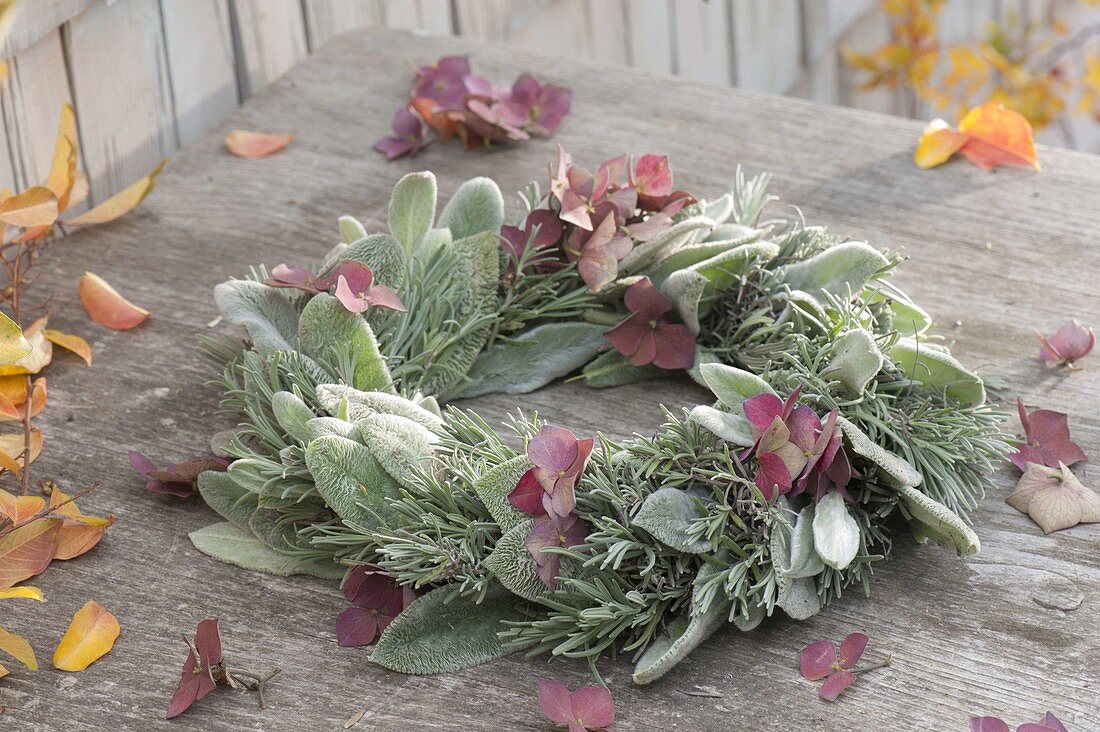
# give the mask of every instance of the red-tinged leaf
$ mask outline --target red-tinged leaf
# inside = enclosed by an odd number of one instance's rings
[[[960,150],[969,138],[967,134],[953,130],[943,119],[934,119],[923,131],[914,153],[914,163],[919,167],[925,169],[935,167],[945,162],[954,154]]]
[[[0,589],[8,588],[43,571],[49,564],[53,557],[62,521],[54,518],[45,518],[30,523],[14,530],[0,538]]]
[[[15,495],[0,488],[0,514],[8,518],[14,526],[23,523],[46,508],[46,501],[40,496],[30,496]]]
[[[235,130],[229,133],[225,140],[225,144],[230,153],[239,157],[248,158],[261,158],[269,156],[284,149],[295,138],[295,134],[270,134],[251,131]]]
[[[11,421],[21,421],[26,415],[33,419],[45,408],[47,400],[47,381],[45,377],[40,377],[34,381],[32,396],[29,407],[29,415],[27,415],[28,405],[25,399],[21,404],[11,404],[4,396],[0,395],[0,422]],[[14,417],[9,411],[9,406],[15,410]]]
[[[969,723],[970,732],[1012,732],[1007,723],[1000,719],[995,717],[986,716],[984,717],[971,717]]]
[[[43,226],[49,226],[56,222],[59,213],[57,196],[47,188],[39,186],[34,186],[19,194],[8,198],[0,204],[0,222],[23,228],[29,228]]]
[[[858,662],[862,656],[869,641],[868,636],[858,631],[847,636],[842,642],[840,646],[839,657],[839,663],[842,668],[849,669],[853,668]]]
[[[834,666],[837,661],[835,645],[829,640],[818,640],[805,647],[800,653],[799,662],[801,675],[808,680],[818,680],[827,676],[834,671]]]
[[[17,405],[12,403],[5,395],[0,394],[0,421],[12,421],[21,419],[21,412]]]
[[[25,439],[23,433],[13,433],[11,434],[0,434],[0,467],[17,474],[21,471],[24,462],[23,455]],[[43,446],[43,436],[41,431],[36,428],[32,428],[30,443],[30,462],[34,462],[40,454]]]
[[[989,102],[969,111],[959,123],[959,132],[968,134],[969,138],[959,151],[971,161],[985,170],[1002,164],[1024,166],[1040,170],[1035,149],[1031,125],[1023,115],[994,102]]]
[[[31,670],[37,670],[38,664],[34,651],[27,640],[21,636],[12,634],[0,627],[0,650],[7,653],[15,658]]]
[[[79,356],[88,366],[92,366],[92,349],[88,342],[79,336],[62,332],[54,329],[45,329],[44,334],[45,338],[54,344],[59,346]]]
[[[838,670],[830,675],[821,688],[820,693],[821,698],[830,701],[835,701],[840,694],[857,680],[857,676],[849,671],[845,670]]]
[[[150,316],[150,312],[131,303],[100,277],[90,272],[85,272],[79,283],[79,296],[90,317],[98,323],[112,329],[119,330],[131,329],[143,322]]]
[[[63,223],[70,226],[94,225],[110,222],[134,209],[155,187],[156,179],[167,163],[167,159],[163,159],[153,171],[113,196],[85,213]]]
[[[107,527],[113,524],[115,520],[113,515],[105,518],[95,517],[81,517],[90,521],[65,519],[58,535],[57,546],[54,559],[67,560],[75,558],[85,553],[97,545],[102,538]]]

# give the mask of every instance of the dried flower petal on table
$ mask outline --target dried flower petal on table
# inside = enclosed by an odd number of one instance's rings
[[[1087,459],[1083,450],[1071,440],[1068,424],[1068,417],[1064,413],[1043,409],[1026,412],[1022,401],[1018,398],[1017,403],[1019,417],[1025,432],[1025,444],[1019,447],[1008,459],[1021,470],[1026,470],[1029,463],[1035,463],[1049,467],[1056,468],[1063,464],[1070,466]]]
[[[1011,506],[1028,515],[1047,533],[1073,527],[1080,523],[1100,523],[1100,496],[1093,490],[1083,485],[1064,463],[1052,468],[1041,464],[1029,463],[1011,495],[1006,500]]]
[[[1066,367],[1071,370],[1079,370],[1075,362],[1090,354],[1095,345],[1095,334],[1092,328],[1083,326],[1073,318],[1049,338],[1036,331],[1036,335],[1041,343],[1040,357],[1043,361]]]
[[[100,277],[90,272],[85,272],[79,283],[79,294],[86,311],[93,320],[106,327],[116,330],[130,330],[143,322],[150,316],[150,312],[135,305],[120,294],[109,284]]]
[[[132,467],[148,480],[146,486],[151,491],[184,498],[194,495],[196,482],[200,473],[209,470],[223,472],[229,467],[229,461],[223,458],[215,457],[190,459],[174,465],[169,465],[165,470],[159,470],[152,461],[140,452],[131,450],[128,454]]]
[[[601,686],[581,687],[571,693],[562,682],[541,678],[538,681],[538,692],[541,711],[546,717],[557,725],[567,726],[570,732],[581,732],[606,729],[614,723],[616,710],[614,702],[609,691]]]
[[[216,688],[214,669],[221,666],[223,661],[222,644],[218,627],[218,619],[201,620],[197,628],[194,645],[190,645],[177,689],[172,698],[165,717],[171,719],[181,714]]]
[[[295,134],[272,134],[241,130],[232,130],[225,139],[225,145],[228,151],[236,156],[244,158],[264,158],[282,150],[288,146],[295,138]]]
[[[336,631],[339,644],[346,647],[355,647],[371,644],[388,626],[417,596],[411,588],[403,588],[383,570],[372,565],[359,565],[352,569],[343,586],[344,596],[355,606],[342,611],[336,622]]]
[[[853,670],[865,651],[869,639],[865,634],[857,632],[848,635],[841,643],[838,650],[832,641],[818,640],[805,647],[800,653],[799,662],[801,675],[808,680],[814,681],[827,678],[820,691],[820,696],[829,701],[833,701],[858,678]]]

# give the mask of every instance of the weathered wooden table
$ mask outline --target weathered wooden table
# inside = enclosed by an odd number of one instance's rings
[[[1031,329],[1051,330],[1072,314],[1100,326],[1100,158],[1042,149],[1042,174],[1008,169],[988,174],[961,162],[922,172],[909,159],[921,125],[894,118],[706,86],[462,41],[365,32],[334,42],[246,104],[232,119],[174,158],[155,193],[136,213],[111,226],[77,234],[52,249],[41,288],[56,291],[54,326],[90,335],[97,355],[92,369],[59,363],[51,370],[46,452],[36,466],[70,486],[101,480],[103,486],[83,503],[119,518],[100,547],[78,560],[56,564],[36,581],[48,595],[47,604],[5,602],[3,625],[29,636],[47,667],[34,674],[21,668],[0,684],[4,729],[127,730],[177,729],[332,730],[365,705],[361,729],[545,729],[536,701],[535,677],[548,674],[578,686],[591,678],[582,664],[513,657],[455,675],[406,677],[370,665],[367,650],[338,648],[332,627],[344,603],[333,583],[307,578],[278,579],[222,565],[194,550],[185,534],[215,518],[198,500],[184,503],[147,493],[127,464],[126,450],[137,447],[163,462],[202,453],[210,434],[228,423],[214,417],[217,393],[205,383],[214,372],[194,351],[195,338],[215,316],[211,287],[254,263],[313,262],[336,241],[335,217],[350,212],[375,229],[383,226],[390,187],[406,171],[433,169],[445,196],[467,177],[489,175],[507,192],[544,173],[557,141],[589,165],[625,151],[668,153],[680,184],[708,195],[730,180],[736,164],[774,174],[774,190],[812,221],[881,246],[905,246],[911,257],[899,280],[931,312],[963,361],[1007,378],[1009,395],[1070,413],[1075,435],[1087,451],[1100,456],[1100,359],[1073,375],[1043,369]],[[805,624],[776,618],[750,634],[724,630],[667,678],[647,688],[633,688],[626,660],[601,663],[618,704],[621,730],[964,730],[971,713],[998,714],[1017,724],[1054,709],[1074,732],[1100,729],[1100,526],[1083,526],[1048,537],[1003,501],[1015,477],[1007,468],[975,516],[984,551],[967,561],[902,538],[875,576],[872,597],[847,596]],[[487,154],[436,145],[412,160],[388,163],[369,150],[408,91],[407,57],[424,64],[445,53],[470,53],[477,70],[504,81],[527,69],[576,89],[575,108],[557,137]],[[658,404],[688,405],[707,397],[684,380],[599,392],[559,384],[521,402],[582,433],[601,428],[619,437],[660,423]],[[253,697],[222,690],[170,725],[162,720],[186,651],[179,637],[207,616],[220,616],[227,656],[245,666],[284,668],[262,713]],[[812,639],[841,637],[855,629],[870,634],[869,658],[890,653],[894,665],[868,675],[836,704],[824,703],[797,672],[797,652]],[[74,610],[92,597],[116,613],[124,629],[112,653],[84,672],[70,675],[49,669],[48,658]],[[87,323],[75,299],[75,280],[84,269],[95,270],[155,314],[138,331],[115,333]],[[269,159],[250,161],[228,156],[221,141],[231,128],[298,132],[291,148]],[[483,397],[474,404],[489,417],[501,416],[521,400]],[[721,699],[686,695],[697,685],[715,687]]]

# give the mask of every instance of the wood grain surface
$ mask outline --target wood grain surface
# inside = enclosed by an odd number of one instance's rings
[[[337,647],[333,621],[345,604],[333,583],[307,578],[282,579],[238,570],[197,553],[186,534],[216,519],[198,500],[184,503],[147,493],[127,464],[126,451],[137,447],[162,463],[203,453],[209,435],[229,424],[215,414],[217,394],[206,382],[214,373],[194,351],[195,338],[216,315],[210,289],[254,263],[312,263],[336,241],[336,216],[354,213],[375,231],[383,226],[390,188],[403,173],[431,168],[446,196],[465,178],[488,174],[507,192],[544,173],[557,141],[590,166],[624,151],[670,153],[679,186],[711,195],[729,182],[737,164],[774,175],[774,191],[812,223],[910,253],[899,280],[937,319],[939,330],[964,361],[1006,381],[1008,396],[1070,413],[1075,436],[1088,453],[1100,456],[1100,357],[1072,376],[1041,367],[1032,328],[1051,331],[1072,315],[1100,326],[1100,158],[1043,148],[1041,174],[1009,169],[988,174],[961,162],[922,172],[909,160],[920,125],[892,117],[654,77],[640,71],[532,56],[504,46],[378,31],[338,38],[250,100],[225,123],[174,156],[156,191],[137,212],[110,226],[76,234],[53,247],[38,292],[54,292],[52,326],[86,335],[95,347],[96,363],[89,370],[63,355],[50,372],[50,406],[41,419],[48,442],[35,471],[69,487],[103,481],[82,506],[119,517],[100,546],[83,558],[56,564],[38,579],[48,603],[5,602],[3,626],[30,637],[46,667],[34,674],[20,668],[0,685],[1,728],[42,730],[336,730],[361,707],[368,710],[356,730],[546,730],[536,705],[535,678],[547,674],[575,686],[591,680],[580,663],[513,657],[452,675],[407,677],[370,665],[366,650]],[[1083,526],[1048,537],[1003,501],[1016,476],[1007,466],[975,516],[984,551],[965,561],[901,537],[892,560],[879,566],[869,599],[853,592],[804,624],[776,618],[751,633],[723,630],[668,677],[648,687],[634,688],[627,659],[600,662],[619,707],[618,730],[965,730],[970,713],[1002,715],[1015,725],[1054,710],[1073,731],[1100,729],[1100,525]],[[484,154],[435,145],[415,159],[389,163],[368,150],[408,94],[407,58],[419,63],[468,51],[479,71],[503,82],[526,70],[576,89],[575,108],[556,138]],[[662,403],[674,408],[707,398],[689,382],[672,380],[601,392],[560,385],[524,398],[484,397],[473,404],[494,419],[521,405],[584,434],[599,428],[618,436],[657,427]],[[161,720],[186,654],[180,635],[208,616],[221,617],[226,656],[240,666],[285,669],[267,692],[271,708],[261,713],[254,697],[220,689],[173,724]],[[839,639],[855,629],[869,633],[868,662],[891,655],[891,667],[869,673],[836,704],[824,703],[797,672],[797,651],[816,638]],[[114,651],[81,674],[49,669],[48,660],[72,613],[90,598],[117,614],[123,629]],[[86,268],[103,276],[155,315],[135,331],[115,333],[89,323],[76,302],[76,280]],[[266,160],[242,160],[225,153],[222,138],[230,128],[297,130],[290,148]],[[720,698],[691,696],[696,687],[714,687]],[[1100,470],[1084,468],[1085,483],[1100,484]]]

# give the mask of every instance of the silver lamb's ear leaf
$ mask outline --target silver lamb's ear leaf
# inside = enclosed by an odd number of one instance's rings
[[[375,234],[355,241],[343,253],[340,259],[347,261],[355,261],[370,267],[376,282],[397,290],[402,289],[408,272],[408,254],[400,242],[393,236],[386,234]]]
[[[322,384],[317,387],[316,391],[319,403],[330,413],[336,413],[342,408],[346,409],[348,422],[356,422],[372,414],[395,414],[414,421],[433,431],[440,429],[443,424],[442,418],[410,400],[395,394],[375,391],[364,391],[340,384]]]
[[[906,486],[900,492],[903,506],[912,520],[918,523],[923,535],[933,539],[945,547],[953,549],[961,556],[976,554],[980,551],[980,540],[971,528],[956,514],[944,505],[926,495],[915,488]]]
[[[695,363],[687,372],[689,376],[692,380],[703,388],[707,388],[706,382],[703,378],[700,370],[703,365],[713,363],[721,363],[721,359],[715,352],[710,349],[699,346],[697,346]]]
[[[705,538],[694,539],[689,535],[688,530],[694,520],[705,517],[705,513],[698,506],[696,497],[690,492],[676,488],[661,488],[646,497],[632,520],[633,525],[643,528],[651,535],[665,545],[682,552],[698,554],[711,550],[711,542]]]
[[[732,444],[742,447],[749,447],[754,445],[756,441],[752,433],[750,424],[743,414],[721,411],[705,405],[698,405],[692,409],[689,415],[689,419],[726,441]]]
[[[633,366],[626,357],[614,350],[610,350],[601,354],[590,362],[582,371],[587,385],[594,388],[606,388],[635,383],[648,380],[670,376],[672,372],[650,365],[639,367]]]
[[[414,400],[420,407],[429,412],[442,419],[442,414],[440,406],[437,400],[434,396],[425,396],[418,394]]]
[[[681,269],[668,276],[661,285],[662,291],[675,305],[680,318],[693,335],[698,335],[701,329],[699,314],[700,307],[703,295],[708,283],[707,277],[691,269]]]
[[[712,602],[706,613],[696,615],[687,620],[681,617],[671,623],[669,627],[669,635],[658,637],[642,655],[636,664],[632,677],[634,682],[639,685],[649,684],[667,673],[727,622],[729,603]]]
[[[237,484],[227,473],[218,471],[205,471],[199,475],[197,483],[198,491],[207,505],[232,524],[243,531],[248,531],[248,519],[258,506],[258,498],[257,494]]]
[[[944,391],[948,397],[967,405],[979,405],[985,402],[986,395],[984,385],[980,377],[963,366],[944,349],[910,339],[900,339],[888,354],[903,372],[911,379],[933,389]]]
[[[391,622],[378,641],[371,655],[371,661],[393,671],[416,675],[453,672],[481,664],[511,653],[497,635],[506,628],[505,622],[524,620],[523,601],[502,587],[491,588],[481,603],[476,603],[472,597],[455,593],[453,588],[444,586],[435,589],[417,599]]]
[[[354,359],[353,387],[366,391],[394,391],[386,360],[381,353],[373,331],[360,315],[350,312],[334,297],[324,292],[313,297],[303,311],[299,323],[299,340],[302,350],[308,355],[319,360],[332,359],[344,350],[349,350]]]
[[[693,241],[699,232],[703,230],[709,231],[714,228],[715,222],[703,216],[695,216],[678,222],[648,241],[637,244],[630,253],[619,262],[619,273],[630,274],[640,272],[653,263]]]
[[[709,258],[691,265],[689,269],[705,277],[707,281],[704,294],[709,295],[727,290],[737,283],[739,277],[751,266],[758,263],[770,261],[779,253],[779,246],[771,242],[762,241],[744,244],[719,253]]]
[[[427,233],[421,246],[420,259],[426,260],[432,256],[435,251],[442,248],[449,247],[453,244],[454,238],[450,229],[444,228],[433,228]]]
[[[407,418],[391,414],[371,414],[356,423],[363,442],[371,451],[385,470],[403,486],[413,489],[418,487],[414,472],[428,467],[433,455],[433,446],[438,440],[437,436],[422,425]]]
[[[900,486],[919,486],[923,478],[910,463],[898,456],[886,450],[873,441],[857,426],[844,417],[838,415],[837,424],[847,439],[852,451],[856,454],[874,464]]]
[[[862,395],[870,381],[876,377],[883,366],[884,358],[873,336],[867,331],[861,328],[853,328],[838,336],[829,347],[831,355],[827,366],[820,374],[825,377],[837,379],[852,394],[856,396]]]
[[[530,600],[537,600],[548,594],[548,589],[538,576],[536,563],[524,544],[536,521],[532,517],[506,531],[497,542],[492,551],[482,563],[504,587],[520,597]]]
[[[703,215],[713,221],[716,226],[724,224],[733,212],[734,204],[732,193],[726,193],[717,199],[705,203],[702,208]]]
[[[306,450],[305,461],[313,477],[318,492],[328,506],[349,526],[363,533],[369,533],[380,528],[393,528],[395,517],[386,500],[400,498],[400,486],[386,471],[370,449],[354,441],[338,436],[326,436],[312,441]]]
[[[308,422],[316,417],[312,409],[301,399],[296,395],[287,391],[278,391],[272,397],[272,410],[279,425],[290,437],[299,442],[305,443],[312,439],[312,435],[308,427]]]
[[[890,263],[881,252],[863,242],[844,242],[831,247],[807,259],[787,265],[779,270],[780,280],[794,289],[800,289],[815,295],[822,290],[838,297],[847,297],[849,291],[856,296],[872,278]]]
[[[758,376],[747,371],[723,364],[715,363],[701,365],[699,371],[707,386],[715,395],[721,403],[732,409],[741,409],[745,400],[762,393],[776,394],[770,385]]]
[[[891,300],[891,306],[893,326],[901,335],[912,337],[925,333],[932,326],[932,316],[914,303],[895,298]]]
[[[311,440],[330,435],[335,435],[349,439],[358,440],[359,434],[356,426],[352,423],[336,417],[319,417],[310,420],[307,424]]]
[[[345,568],[330,560],[307,558],[275,551],[251,534],[227,522],[221,522],[190,532],[189,537],[198,550],[220,561],[247,569],[280,576],[288,576],[296,574],[307,574],[326,579],[337,579],[343,576]]]
[[[725,253],[738,250],[741,257],[751,255],[764,260],[771,259],[778,251],[778,246],[768,242],[757,242],[765,231],[741,226],[746,231],[737,238],[715,240],[711,239],[685,246],[665,255],[645,272],[653,282],[660,283],[672,273],[681,269],[689,268]],[[760,246],[744,248],[751,244],[757,244]]]
[[[262,494],[270,476],[265,469],[265,464],[262,460],[254,458],[234,460],[227,469],[226,473],[238,486],[255,494]]]
[[[480,353],[467,374],[469,382],[455,393],[454,398],[469,398],[491,393],[526,394],[572,372],[588,363],[607,343],[604,334],[607,327],[583,322],[558,323],[552,322],[532,328],[505,342],[498,343]]]
[[[425,171],[406,175],[395,185],[388,209],[388,221],[392,234],[405,248],[409,254],[416,252],[420,246],[426,234],[431,227],[435,217],[437,194],[437,184],[434,174]]]
[[[507,532],[526,521],[529,517],[510,503],[508,497],[521,478],[533,465],[526,455],[519,455],[484,472],[473,484],[474,491],[503,532]]]
[[[460,186],[445,206],[439,218],[439,226],[450,230],[455,240],[485,232],[499,233],[504,220],[504,205],[501,191],[495,182],[485,177],[478,177],[466,181]]]
[[[250,280],[231,280],[217,285],[214,290],[217,306],[227,321],[244,328],[256,349],[264,355],[276,350],[295,350],[299,320],[298,311],[288,298],[278,290]]]
[[[778,593],[776,604],[790,617],[795,620],[805,620],[817,614],[822,608],[821,599],[817,592],[814,578],[810,577],[798,579],[779,576],[778,583]]]
[[[364,238],[368,235],[364,226],[354,217],[345,215],[338,218],[338,226],[343,243],[350,244]]]
[[[793,528],[782,522],[776,522],[772,529],[771,544],[771,558],[777,572],[792,580],[813,577],[824,570],[825,565],[814,548],[813,523],[816,511],[815,504],[809,504],[799,513]],[[786,501],[782,498],[782,505],[787,506]]]
[[[838,570],[846,569],[859,553],[861,533],[858,524],[848,511],[844,498],[838,491],[830,491],[818,501],[812,523],[813,542],[816,553],[826,565]]]

